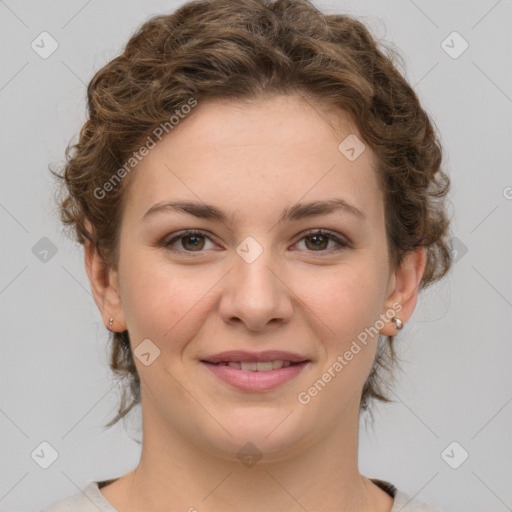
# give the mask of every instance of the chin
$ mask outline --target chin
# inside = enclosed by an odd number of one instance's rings
[[[219,422],[231,435],[231,436],[223,429],[218,429],[214,432],[204,433],[204,441],[210,444],[210,448],[217,452],[218,456],[228,459],[239,459],[245,455],[264,456],[266,461],[277,461],[286,459],[292,450],[297,450],[297,445],[306,435],[304,422],[299,421],[299,415],[293,412],[291,408],[269,408],[253,406],[255,407],[241,407],[221,417],[217,418]]]

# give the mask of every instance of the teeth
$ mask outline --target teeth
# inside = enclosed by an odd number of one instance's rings
[[[276,361],[252,362],[235,362],[231,361],[226,363],[219,363],[222,364],[245,371],[268,371],[280,369],[284,367],[288,367],[292,364],[290,361],[274,360]]]
[[[273,362],[271,361],[267,361],[269,362],[258,362],[256,363],[256,367],[257,371],[269,371],[273,370]]]
[[[241,366],[241,370],[246,371],[257,371],[257,367],[258,363],[256,362],[241,362],[240,364]]]

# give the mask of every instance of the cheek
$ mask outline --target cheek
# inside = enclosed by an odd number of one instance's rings
[[[301,284],[296,288],[298,297],[302,300],[318,322],[315,327],[320,328],[323,336],[338,340],[338,344],[346,344],[348,340],[352,339],[367,327],[374,324],[380,312],[382,306],[381,302],[383,281],[377,267],[369,265],[367,260],[359,257],[359,262],[327,268],[322,272],[308,273],[295,281]]]
[[[152,249],[148,251],[137,251],[120,261],[120,272],[123,278],[121,289],[123,308],[131,338],[135,346],[144,339],[149,338],[162,350],[178,351],[182,348],[180,342],[194,335],[201,315],[207,301],[202,300],[218,279],[211,271],[199,272],[197,267],[179,268],[170,264]]]
[[[316,320],[312,330],[322,340],[319,372],[311,382],[309,388],[303,389],[299,399],[309,398],[315,401],[317,409],[311,409],[317,414],[319,410],[335,419],[350,401],[358,398],[375,360],[378,337],[374,328],[381,312],[382,304],[381,300],[384,282],[378,266],[371,266],[367,260],[359,265],[340,266],[328,276],[303,281],[301,288],[307,308],[315,314],[310,316]]]

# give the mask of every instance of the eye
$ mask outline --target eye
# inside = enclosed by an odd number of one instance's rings
[[[177,251],[183,250],[187,252],[201,252],[204,248],[208,249],[210,247],[204,247],[207,245],[205,240],[211,240],[206,234],[201,231],[195,230],[186,230],[162,244],[167,248]],[[181,247],[172,247],[181,240]]]
[[[332,233],[322,229],[308,231],[298,242],[299,243],[304,239],[306,248],[312,250],[309,252],[332,252],[330,251],[326,251],[330,242],[334,242],[335,246],[334,250],[340,250],[344,248],[351,247],[349,243]]]

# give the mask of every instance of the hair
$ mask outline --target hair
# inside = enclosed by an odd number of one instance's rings
[[[142,24],[129,40],[121,54],[109,62],[94,75],[87,88],[88,116],[76,143],[66,148],[66,161],[59,173],[51,170],[61,184],[57,201],[61,219],[75,241],[83,245],[88,241],[95,246],[107,266],[117,269],[120,226],[128,179],[113,181],[114,176],[121,177],[120,169],[170,117],[193,97],[199,104],[207,100],[254,101],[277,95],[300,95],[314,103],[347,112],[355,123],[364,141],[376,156],[376,172],[384,194],[386,232],[390,262],[397,269],[404,255],[423,246],[428,261],[420,283],[420,290],[442,278],[452,266],[446,198],[451,183],[442,168],[442,148],[434,127],[413,89],[398,70],[399,55],[390,45],[377,41],[360,21],[347,15],[322,13],[306,0],[199,0],[184,4],[173,13],[154,16]],[[140,381],[131,352],[129,332],[111,333],[110,368],[124,385],[117,415],[105,426],[111,427],[140,402]],[[384,374],[391,374],[397,362],[392,336],[386,336],[385,344],[379,334],[379,343],[373,367],[362,389],[360,411],[366,410],[371,400],[393,402],[386,394],[389,384]],[[108,193],[97,194],[107,183],[111,184]]]

